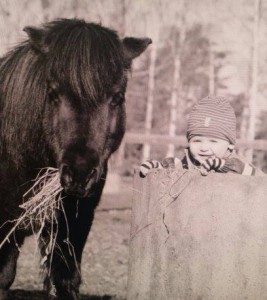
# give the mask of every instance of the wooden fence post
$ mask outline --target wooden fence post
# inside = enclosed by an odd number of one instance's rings
[[[128,285],[128,300],[162,300],[166,299],[171,300],[244,300],[266,299],[267,289],[267,177],[253,177],[225,174],[213,174],[203,177],[195,171],[182,172],[163,170],[156,170],[143,179],[135,173],[130,250],[130,255]]]

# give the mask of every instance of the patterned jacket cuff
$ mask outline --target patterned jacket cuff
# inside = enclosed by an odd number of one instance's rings
[[[255,168],[250,165],[251,164],[246,163],[244,169],[242,173],[242,175],[254,176],[255,174]]]

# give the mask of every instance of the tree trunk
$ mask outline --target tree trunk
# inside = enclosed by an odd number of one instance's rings
[[[172,90],[170,108],[170,115],[169,132],[169,136],[173,138],[176,134],[177,120],[177,109],[178,95],[179,91],[178,91],[180,83],[180,68],[181,64],[179,55],[176,55],[174,63],[173,87]],[[169,144],[168,146],[167,157],[174,157],[175,155],[175,148],[174,144]]]
[[[215,95],[215,70],[214,57],[214,53],[210,42],[209,53],[209,94],[211,95]]]
[[[259,44],[259,30],[260,12],[260,8],[261,0],[254,0],[254,19],[253,36],[252,59],[252,68],[251,83],[251,87],[249,101],[249,113],[248,132],[248,136],[247,136],[249,141],[253,141],[255,137],[256,110],[256,105],[258,90],[258,66]],[[252,162],[253,156],[253,149],[250,149],[246,154],[247,159]]]
[[[157,41],[155,40],[151,46],[150,58],[149,73],[148,91],[147,102],[146,112],[145,127],[145,132],[146,134],[150,134],[151,132],[153,116],[154,93],[155,85],[155,68],[157,53]],[[150,145],[151,144],[148,143],[144,144],[143,153],[143,161],[144,161],[150,158]]]
[[[176,135],[177,121],[177,114],[181,115],[181,121],[184,117],[183,111],[184,107],[184,103],[181,103],[183,101],[182,96],[181,70],[181,56],[186,34],[186,22],[185,18],[186,10],[185,2],[186,1],[182,0],[181,5],[181,12],[179,10],[180,18],[177,13],[177,19],[180,20],[179,29],[179,36],[178,43],[174,39],[174,68],[172,88],[170,108],[169,136],[173,137]],[[175,157],[175,146],[169,143],[166,157]],[[177,105],[180,101],[181,105]],[[180,109],[180,112],[177,111]]]

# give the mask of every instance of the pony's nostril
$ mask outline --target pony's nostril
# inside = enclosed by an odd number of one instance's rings
[[[62,165],[61,170],[61,182],[62,186],[67,187],[68,187],[73,183],[73,179],[71,170],[68,165]]]

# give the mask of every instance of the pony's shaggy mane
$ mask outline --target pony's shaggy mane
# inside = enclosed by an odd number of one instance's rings
[[[41,120],[44,109],[46,94],[44,64],[38,58],[31,48],[29,44],[25,43],[9,53],[4,57],[0,66],[0,131],[2,138],[2,142],[0,146],[0,151],[7,151],[13,157],[19,153],[23,153],[25,148],[29,148],[28,141],[39,139],[41,142],[40,130],[42,126]],[[24,146],[28,143],[28,147]]]
[[[45,41],[53,51],[48,50],[47,58],[51,79],[60,83],[60,88],[64,90],[73,93],[73,96],[86,102],[93,101],[96,103],[107,94],[112,93],[112,89],[118,79],[118,75],[122,73],[125,67],[121,43],[116,33],[111,30],[94,23],[87,23],[82,20],[72,19],[74,20],[61,19],[48,23],[45,27]]]
[[[92,108],[100,102],[105,100],[105,96],[111,95],[113,87],[118,83],[118,75],[122,74],[119,81],[124,81],[126,66],[123,55],[121,43],[117,35],[114,31],[93,23],[87,23],[81,20],[73,19],[60,19],[53,22],[48,23],[39,30],[43,37],[43,43],[40,48],[45,46],[47,51],[43,53],[35,48],[30,40],[25,41],[0,60],[0,133],[3,137],[0,151],[6,151],[13,156],[24,153],[26,147],[31,153],[29,140],[33,141],[32,146],[40,145],[40,149],[31,149],[35,151],[44,151],[41,145],[43,136],[42,123],[45,106],[48,98],[49,82],[56,83],[59,87],[60,91],[65,93],[72,101],[79,101],[83,108]]]

